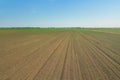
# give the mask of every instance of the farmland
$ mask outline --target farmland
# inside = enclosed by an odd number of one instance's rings
[[[52,28],[50,29],[0,29],[0,80],[120,80],[120,29],[67,29],[56,29]]]

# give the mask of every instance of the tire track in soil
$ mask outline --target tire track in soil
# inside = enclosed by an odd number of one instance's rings
[[[61,79],[63,79],[70,80],[72,76],[70,76],[71,70],[70,71],[71,66],[70,61],[71,63],[71,42],[69,37],[68,47],[67,45],[65,56],[63,67],[62,71],[64,72],[61,72]]]
[[[88,46],[85,45],[85,52],[88,57],[88,59],[89,65],[91,69],[90,68],[90,73],[92,76],[92,80],[94,79],[97,80],[97,79],[104,80],[108,80],[107,76],[102,74],[104,73],[102,72],[101,71],[101,67],[100,69],[99,65],[96,64],[95,59],[93,56],[92,52],[90,51],[89,47],[93,47],[92,46],[89,42],[90,41],[87,41],[84,37],[80,36],[84,39],[84,44],[88,44],[86,45]],[[96,74],[97,74],[97,75],[96,76]]]
[[[22,47],[23,53],[21,54],[26,54],[17,59],[13,59],[13,60],[17,61],[11,64],[12,67],[8,69],[4,72],[3,70],[2,74],[0,71],[0,79],[3,80],[50,80],[120,80],[120,65],[118,59],[119,61],[119,50],[118,52],[114,51],[115,50],[110,48],[113,48],[108,46],[110,45],[104,46],[105,45],[95,44],[98,43],[102,42],[106,44],[108,44],[104,42],[107,42],[111,44],[109,45],[116,44],[116,39],[107,40],[110,38],[101,37],[101,35],[96,36],[98,35],[92,33],[86,32],[73,31],[69,31],[65,32],[61,32],[58,34],[51,34],[51,36],[47,36],[42,40],[39,41],[39,37],[37,42],[37,40],[29,41],[23,46],[27,46],[29,45],[32,47],[26,48]],[[43,40],[48,38],[50,38],[48,37],[53,37],[47,42]],[[16,49],[20,47],[21,47],[21,46],[17,44],[18,46]],[[24,49],[29,49],[25,51],[24,53],[24,50]],[[28,51],[30,48],[32,50]],[[11,56],[7,57],[10,59],[9,57],[13,57]],[[0,65],[1,65],[4,63],[2,62]],[[41,42],[45,42],[46,43],[44,43]],[[29,52],[27,53],[26,53],[27,51]],[[16,55],[15,52],[14,55]],[[4,66],[7,67],[7,65]],[[43,43],[40,45],[39,44]],[[94,38],[95,36],[95,40]],[[47,51],[46,49],[47,47]]]
[[[49,80],[59,80],[60,79],[61,71],[62,71],[62,65],[65,64],[63,63],[64,57],[65,56],[65,51],[68,43],[69,37],[68,36],[69,34],[67,35],[66,40],[64,41],[64,44],[61,44],[61,46],[60,46],[61,48],[64,48],[62,50],[60,50],[60,47],[58,51],[56,51],[56,54],[58,54],[58,53],[60,54],[59,58],[54,68],[52,71],[50,71],[50,73],[49,73],[48,78]],[[61,53],[61,51],[63,52]],[[55,75],[57,75],[55,76]],[[64,46],[63,46],[64,45]],[[57,56],[58,56],[58,55]],[[61,59],[62,59],[62,60]],[[61,64],[60,64],[61,63]],[[57,77],[56,76],[57,76]]]
[[[86,62],[87,57],[84,51],[83,42],[81,42],[83,43],[79,42],[79,35],[75,33],[74,33],[76,37],[75,41],[76,40],[74,43],[75,43],[75,50],[77,53],[79,63],[80,67],[79,67],[81,71],[81,77],[82,79],[80,80],[90,80],[91,78],[91,76],[88,71],[88,67],[87,64],[88,66],[87,60]],[[82,39],[82,41],[83,41],[83,40]]]
[[[68,53],[68,49],[70,44],[70,40],[69,39],[67,46],[64,59],[62,70],[60,78],[60,80],[64,80],[63,76],[64,78],[64,75],[65,66],[66,62]]]
[[[59,44],[63,41],[61,40],[60,40]],[[59,40],[58,38],[57,40]],[[45,48],[44,47],[44,49],[45,49]],[[55,49],[56,49],[56,48],[55,47]],[[43,57],[44,57],[44,56],[43,55]]]
[[[41,45],[35,44],[34,45],[30,44],[31,45],[31,47],[28,45],[29,47],[27,47],[22,49],[20,48],[20,50],[18,49],[18,51],[14,51],[14,54],[6,56],[4,55],[4,58],[1,59],[0,63],[1,62],[0,65],[5,65],[6,62],[5,61],[9,61],[10,64],[15,64],[15,63],[13,63],[14,61],[17,61],[18,62],[18,60],[20,60],[20,58],[25,57],[26,55],[29,55],[32,52],[36,51],[38,49],[40,48],[38,46],[41,46],[45,43],[43,43]],[[21,53],[21,54],[18,54],[18,53]],[[47,41],[46,43],[48,43]],[[15,55],[15,57],[13,57]],[[6,65],[7,66],[8,63]],[[3,70],[2,68],[1,69]],[[26,53],[24,54],[24,53]],[[16,59],[18,59],[16,60]],[[3,60],[5,60],[3,61]],[[13,62],[11,63],[11,62]],[[51,39],[52,40],[52,39]],[[37,46],[36,46],[37,45]],[[31,48],[32,48],[32,49]],[[28,51],[29,50],[29,51]],[[11,58],[12,58],[12,59]],[[10,67],[10,66],[9,66]]]
[[[98,50],[98,52],[101,52],[101,54],[105,57],[105,59],[107,59],[107,60],[105,60],[103,59],[104,61],[102,63],[106,64],[104,66],[108,66],[106,68],[108,67],[112,72],[111,73],[114,73],[117,76],[116,78],[120,76],[118,75],[119,73],[116,74],[116,72],[115,71],[117,71],[117,70],[112,70],[116,68],[113,68],[111,66],[113,66],[114,65],[114,67],[116,67],[114,64],[111,65],[111,63],[110,62],[113,60],[110,61],[110,59],[108,59],[109,57],[106,57],[106,52],[104,51],[95,44],[93,43],[88,39],[87,35],[85,38],[95,47],[96,47],[97,50]],[[100,57],[100,55],[98,55],[99,57],[98,58]],[[101,57],[101,59],[104,57]],[[97,52],[96,53],[97,53]],[[101,60],[102,61],[102,60]],[[107,62],[106,62],[107,61]],[[106,63],[105,62],[106,62]],[[114,63],[115,63],[115,62]],[[119,69],[118,70],[119,70]],[[108,76],[109,76],[109,75]]]
[[[91,48],[93,52],[98,53],[100,54],[94,54],[95,58],[96,56],[96,61],[99,62],[99,65],[102,69],[105,74],[103,75],[107,75],[109,79],[106,80],[116,80],[117,77],[112,77],[114,76],[113,72],[114,73],[113,71],[115,70],[110,70],[112,69],[108,66],[112,66],[106,62],[104,62],[106,61],[102,59],[105,59],[103,55],[99,55],[101,54],[98,49],[94,47],[94,49]],[[117,80],[119,80],[118,78]],[[98,56],[99,56],[99,57],[98,58]],[[108,73],[109,73],[109,74],[108,75]]]
[[[21,65],[21,67],[18,65],[19,67],[18,67],[19,69],[16,68],[15,70],[19,71],[20,69],[22,69],[23,65]],[[32,53],[30,53],[31,58],[34,55],[32,55],[33,52]],[[35,50],[35,52],[40,48],[38,46],[37,49]],[[25,60],[26,63],[26,59],[28,59],[28,58],[23,58]],[[24,63],[19,63],[19,64],[24,64]],[[22,62],[24,62],[23,60]],[[58,37],[59,38],[59,36]],[[49,43],[49,42],[48,43]],[[28,57],[28,56],[27,56]],[[27,64],[27,63],[26,64]],[[13,68],[14,69],[14,68]],[[11,71],[10,72],[11,72]],[[15,74],[16,74],[16,73]],[[9,75],[10,75],[10,74]]]
[[[42,69],[43,71],[43,69],[47,64],[49,60],[50,60],[53,55],[54,57],[54,55],[56,51],[60,46],[63,42],[65,40],[62,40],[62,41],[55,49],[47,59],[43,65],[41,66],[43,67],[40,67],[33,79],[33,80],[37,80],[36,77],[38,77],[41,71]]]
[[[82,58],[80,60],[83,61],[81,62],[81,66],[83,66],[84,65],[83,69],[84,71],[82,71],[82,75],[83,75],[83,80],[94,80],[92,79],[92,75],[90,71],[89,63],[88,63],[89,60],[87,54],[86,54],[86,50],[87,50],[86,47],[84,45],[86,44],[84,43],[84,39],[80,38],[81,39],[81,41],[79,41],[79,37],[78,37],[78,42],[77,43],[78,43],[78,47],[80,47],[81,48],[81,51],[78,52],[82,55]],[[81,42],[82,41],[82,42]]]
[[[94,45],[95,47],[98,48],[102,53],[105,53],[103,54],[115,66],[115,63],[116,63],[116,65],[120,65],[119,62],[116,61],[112,56],[108,55],[108,53],[107,52],[111,53],[110,52],[104,49],[100,48],[97,44],[94,44],[93,42],[86,38],[91,44]],[[111,54],[113,54],[112,52]],[[107,51],[107,52],[106,51]]]
[[[76,40],[80,40],[77,43],[81,44],[82,48],[84,46],[84,51],[86,55],[88,57],[87,59],[88,59],[86,62],[88,61],[88,63],[86,65],[88,65],[88,68],[91,68],[91,69],[88,69],[90,71],[88,72],[91,75],[92,79],[89,80],[93,80],[93,79],[99,79],[98,77],[100,76],[97,77],[95,78],[95,75],[96,75],[96,71],[99,71],[97,72],[98,75],[98,72],[99,72],[99,75],[104,76],[101,73],[97,65],[94,63],[94,57],[93,60],[91,60],[92,54],[91,55],[89,55],[90,53],[87,46],[84,45],[87,44],[88,45],[88,43],[87,43],[89,41],[85,40],[84,38],[79,35],[77,35],[80,36],[79,38],[81,38]],[[96,68],[96,71],[95,71],[95,68]],[[102,77],[104,79],[104,77]],[[83,41],[85,41],[83,42]],[[93,72],[95,72],[93,73]],[[77,33],[78,34],[78,33]],[[80,33],[79,34],[80,34]],[[90,46],[91,46],[91,45]],[[96,66],[96,67],[95,66]],[[95,68],[94,68],[95,67]],[[92,70],[92,71],[91,71]]]
[[[41,67],[36,68],[35,74],[34,72],[32,76],[31,78],[28,77],[28,80],[31,79],[30,80],[34,79],[33,80],[37,77],[39,73],[42,69],[43,68],[44,68],[45,64],[47,64],[47,63],[51,57],[52,57],[55,51],[53,52],[52,53],[50,58],[50,55],[48,60],[47,58],[47,62],[46,60],[43,66],[42,64],[43,67],[40,68]],[[57,50],[57,49],[59,46],[55,49]],[[60,43],[59,45],[61,45]],[[36,77],[35,75],[36,73]],[[62,41],[62,43],[63,43],[63,42]],[[38,69],[39,69],[39,70],[38,71]],[[33,77],[33,75],[34,75],[34,76]]]
[[[76,43],[75,36],[74,34],[73,36],[74,32],[73,31],[71,35],[72,43],[72,56],[71,54],[72,60],[73,61],[71,65],[72,67],[73,65],[74,70],[73,74],[71,76],[73,75],[73,79],[71,80],[83,80],[81,72],[81,68],[79,62],[78,63],[79,57],[78,59],[79,55],[78,57],[77,52],[75,49],[76,49],[75,41]]]
[[[56,65],[54,65],[53,71],[51,70],[50,73],[48,74],[48,78],[49,80],[60,80],[61,72],[62,71],[62,66],[64,64],[63,62],[64,62],[64,56],[65,56],[66,48],[67,48],[68,40],[69,40],[69,36],[68,36],[69,34],[67,34],[66,40],[64,41],[64,44],[61,45],[61,48],[63,48],[63,50],[58,50],[58,51],[56,51],[56,54],[59,54],[60,53],[61,57],[60,56],[58,60],[60,62],[56,63]],[[61,53],[61,51],[63,52]],[[62,46],[64,46],[62,47]],[[60,49],[60,48],[59,48]],[[59,59],[60,59],[60,60]]]
[[[89,34],[85,36],[87,37],[92,41],[90,42],[95,41],[92,43],[96,43],[95,42],[100,44],[96,46],[103,47],[104,45],[104,49],[107,49],[105,50],[104,51],[108,50],[106,51],[109,51],[110,55],[109,56],[113,57],[114,55],[117,59],[117,56],[119,59],[120,55],[118,50],[117,52],[113,49],[111,49],[113,48],[109,46],[112,45],[113,47],[113,44],[117,45],[119,45],[119,43],[115,41],[107,39],[106,37],[106,39],[103,37],[99,37],[94,34],[93,35]],[[103,45],[101,44],[103,41],[104,44]],[[115,47],[117,47],[116,45]],[[97,40],[96,41],[96,39],[97,39]],[[113,42],[114,42],[115,43],[113,43]],[[107,44],[107,45],[106,46],[106,44]],[[109,45],[108,46],[108,44],[109,44]],[[114,53],[114,54],[113,55],[113,53]]]

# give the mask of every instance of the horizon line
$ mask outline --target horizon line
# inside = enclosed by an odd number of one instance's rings
[[[21,27],[0,27],[0,29],[6,29],[4,28],[8,29],[6,28],[12,28],[10,29],[15,28],[120,28],[120,27],[25,27],[19,26]]]

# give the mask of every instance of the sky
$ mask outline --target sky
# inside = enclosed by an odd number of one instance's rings
[[[120,0],[0,0],[0,27],[120,27]]]

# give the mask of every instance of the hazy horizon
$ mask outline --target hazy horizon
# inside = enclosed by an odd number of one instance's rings
[[[0,0],[0,27],[39,27],[45,28],[48,27],[84,27],[91,28],[89,27],[96,28],[120,28],[120,0],[99,0],[101,1],[95,0],[18,0]]]

